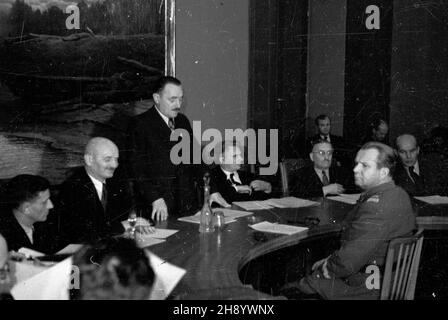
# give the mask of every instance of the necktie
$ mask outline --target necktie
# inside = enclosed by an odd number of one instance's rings
[[[174,121],[173,118],[169,118],[168,123],[168,125],[171,130],[172,131],[176,130],[175,129]]]
[[[409,173],[411,177],[415,184],[418,184],[419,180],[420,182],[420,177],[414,170],[414,166],[410,166],[409,169]]]
[[[101,199],[101,203],[104,210],[106,213],[107,199],[107,194],[106,185],[107,184],[103,183],[102,194]]]
[[[324,140],[323,138],[324,141],[328,141],[328,136],[324,136]]]
[[[326,174],[325,170],[322,170],[322,180],[323,186],[326,186],[330,184],[329,180]]]
[[[231,173],[230,176],[230,182],[231,180],[232,184],[237,185],[241,185],[241,183],[240,183],[236,181],[235,181],[234,177],[234,173]]]

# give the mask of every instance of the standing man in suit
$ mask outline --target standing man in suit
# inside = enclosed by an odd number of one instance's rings
[[[170,140],[171,133],[176,129],[184,129],[189,134],[191,143],[193,139],[193,133],[188,118],[180,112],[183,99],[183,91],[181,82],[176,78],[169,76],[163,76],[156,82],[153,94],[155,106],[146,112],[134,118],[131,122],[129,129],[129,163],[133,178],[136,180],[136,186],[145,204],[152,206],[151,217],[156,220],[167,220],[168,214],[179,215],[189,214],[198,209],[197,194],[195,187],[195,180],[202,184],[202,166],[193,164],[191,160],[189,164],[174,164],[170,158],[170,150],[179,142]],[[210,200],[225,206],[229,206],[219,194],[213,193]]]
[[[343,193],[346,189],[351,191],[354,189],[350,173],[342,168],[336,166],[332,166],[333,148],[331,143],[325,140],[315,141],[309,156],[313,164],[300,169],[297,173],[296,179],[292,183],[293,187],[290,195],[302,198],[323,197],[332,194],[334,195]]]
[[[60,235],[64,243],[79,243],[90,242],[114,235],[122,234],[125,230],[120,221],[126,219],[135,206],[127,181],[113,176],[118,166],[119,152],[117,146],[107,138],[95,137],[88,142],[84,154],[84,167],[76,168],[73,174],[62,184],[59,196],[60,216]],[[154,231],[148,227],[139,227],[138,231],[144,233]]]
[[[380,118],[375,118],[369,126],[367,133],[363,139],[363,143],[368,143],[366,142],[373,141],[380,142],[385,144],[389,144],[388,137],[389,127],[386,121]]]
[[[9,250],[16,251],[22,247],[24,247],[45,253],[53,253],[59,248],[56,239],[56,231],[50,224],[46,222],[50,210],[54,207],[50,197],[50,185],[48,180],[40,176],[24,174],[15,177],[10,180],[2,191],[2,206],[5,206],[0,215],[0,232],[6,240]]]
[[[235,201],[240,201],[261,200],[266,199],[273,189],[270,183],[266,181],[258,179],[255,176],[248,172],[240,170],[244,161],[241,147],[235,142],[222,142],[222,152],[219,158],[219,166],[216,166],[212,171],[212,184],[227,202],[231,203]]]
[[[350,161],[353,157],[350,152],[346,143],[342,137],[335,135],[331,134],[331,120],[326,114],[322,114],[315,118],[315,124],[317,132],[315,135],[308,138],[307,142],[307,146],[306,153],[302,156],[307,157],[314,145],[316,141],[322,140],[323,141],[327,141],[331,143],[333,147],[334,152],[333,159],[334,163],[338,166],[343,166],[347,167],[350,163],[351,168],[351,161]]]
[[[431,159],[420,156],[420,149],[416,139],[413,135],[407,134],[403,134],[396,138],[396,145],[401,162],[397,169],[396,176],[397,184],[407,191],[412,196],[442,195],[446,195],[448,191],[448,179],[446,171],[443,167],[442,161],[435,154]]]
[[[326,258],[318,261],[312,267],[312,274],[307,276],[296,282],[290,283],[283,287],[283,293],[288,296],[293,293],[297,299],[297,294],[317,294],[326,299],[379,299],[380,289],[367,287],[366,280],[371,273],[366,273],[367,266],[376,265],[382,272],[389,243],[394,238],[410,235],[416,227],[416,218],[408,194],[400,187],[395,185],[392,177],[395,169],[396,157],[393,149],[386,145],[376,142],[369,142],[360,149],[356,157],[356,165],[354,169],[355,182],[363,191],[356,205],[347,215],[342,225],[341,246]]]

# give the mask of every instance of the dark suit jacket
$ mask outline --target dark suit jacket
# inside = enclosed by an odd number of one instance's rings
[[[395,182],[404,189],[412,196],[442,195],[448,195],[448,179],[446,170],[443,166],[442,162],[436,157],[420,157],[419,164],[420,180],[416,183],[410,178],[405,168],[400,163],[397,167],[395,174]]]
[[[375,299],[379,297],[379,290],[369,290],[366,286],[366,280],[370,273],[365,273],[367,265],[377,265],[381,272],[386,256],[389,241],[398,237],[411,235],[416,226],[416,218],[409,197],[403,189],[391,182],[382,184],[362,194],[357,204],[347,215],[342,225],[341,244],[340,248],[328,257],[327,268],[332,279],[325,279],[318,271],[307,277],[306,280],[310,286],[326,299]]]
[[[8,250],[14,250],[16,251],[23,247],[27,248],[48,254],[54,253],[61,248],[57,238],[57,231],[54,229],[47,222],[38,222],[33,225],[34,229],[33,236],[33,243],[31,243],[24,230],[17,221],[12,212],[2,212],[2,216],[0,218],[0,233],[6,240],[8,246]]]
[[[106,212],[104,210],[93,183],[83,167],[76,169],[73,175],[62,184],[57,203],[60,211],[60,231],[61,239],[67,243],[81,243],[94,241],[101,238],[124,232],[121,221],[126,220],[130,211],[135,206],[129,188],[124,179],[124,181],[115,177],[106,180],[107,199]]]
[[[297,175],[291,183],[292,187],[291,191],[291,195],[302,198],[322,197],[323,193],[322,189],[323,185],[319,177],[316,173],[312,164],[311,166],[307,166],[298,170]],[[330,184],[334,183],[338,183],[344,186],[346,190],[345,193],[352,193],[356,191],[353,180],[353,176],[354,175],[342,168],[336,167],[330,167],[329,172],[329,178]]]
[[[261,200],[265,200],[271,196],[263,191],[253,192],[250,195],[245,193],[238,193],[228,180],[225,174],[222,170],[220,166],[216,166],[211,172],[212,176],[211,182],[216,189],[229,204],[235,201],[242,201]],[[254,180],[264,180],[255,177],[254,175],[249,172],[243,171],[238,171],[238,175],[243,185],[248,185]]]
[[[198,208],[196,188],[194,181],[200,174],[201,166],[192,164],[192,152],[190,152],[190,164],[174,164],[170,158],[171,148],[179,142],[170,140],[171,131],[154,106],[150,110],[132,119],[129,129],[129,169],[135,181],[138,192],[143,198],[144,203],[149,204],[162,197],[165,201],[170,214],[187,214]],[[181,113],[175,119],[175,128],[187,130],[191,143],[187,144],[192,151],[193,138],[191,125],[186,117]],[[186,136],[179,139],[188,139]]]

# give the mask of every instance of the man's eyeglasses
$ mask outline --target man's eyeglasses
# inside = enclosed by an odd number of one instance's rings
[[[326,156],[324,155],[330,156],[332,155],[334,151],[332,150],[325,151],[323,150],[318,150],[320,151],[315,151],[312,153],[316,153],[322,156]]]

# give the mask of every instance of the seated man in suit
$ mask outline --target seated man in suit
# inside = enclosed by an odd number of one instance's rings
[[[416,218],[408,195],[401,187],[394,185],[393,174],[396,162],[396,157],[393,149],[386,145],[376,142],[369,142],[360,149],[356,157],[356,165],[354,169],[355,182],[363,191],[356,205],[347,215],[342,224],[341,247],[326,258],[316,262],[312,267],[312,274],[305,277],[299,281],[287,284],[283,288],[283,293],[287,296],[300,298],[300,294],[317,294],[326,299],[379,299],[380,289],[367,287],[366,280],[372,274],[365,269],[369,266],[376,265],[382,272],[389,243],[394,238],[411,235],[416,226]]]
[[[239,170],[243,162],[243,154],[240,146],[233,142],[223,142],[222,147],[222,152],[219,156],[219,165],[214,168],[211,173],[211,183],[226,201],[229,203],[236,201],[242,201],[259,200],[268,198],[268,194],[272,192],[272,187],[270,183],[262,180],[256,179],[251,173]]]
[[[302,198],[322,197],[332,194],[334,195],[343,193],[347,190],[353,191],[353,185],[350,173],[343,169],[336,166],[331,166],[332,162],[333,148],[330,142],[322,140],[315,141],[309,156],[314,165],[302,168],[298,171],[296,179],[292,181],[291,195]]]
[[[59,196],[59,204],[61,209],[60,220],[60,230],[61,238],[67,243],[80,243],[98,240],[105,237],[122,233],[125,231],[120,221],[127,219],[130,212],[136,208],[128,185],[125,179],[121,180],[113,175],[118,166],[119,151],[116,145],[108,139],[100,137],[95,137],[88,142],[84,155],[84,167],[77,168],[72,175],[62,184]],[[154,231],[148,227],[141,227],[137,230],[144,233]]]
[[[400,164],[397,169],[396,178],[397,184],[407,191],[412,196],[445,195],[448,193],[448,179],[446,170],[443,166],[442,162],[435,153],[431,159],[420,156],[420,149],[414,136],[409,134],[403,134],[396,138],[396,145],[400,160]]]
[[[59,249],[56,239],[56,230],[46,221],[49,214],[49,210],[53,208],[53,204],[50,198],[50,185],[48,180],[39,176],[25,174],[16,176],[7,183],[2,192],[4,199],[2,204],[4,207],[0,215],[0,232],[6,240],[9,250],[17,250],[24,247],[45,253],[53,253]]]

